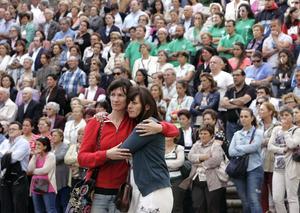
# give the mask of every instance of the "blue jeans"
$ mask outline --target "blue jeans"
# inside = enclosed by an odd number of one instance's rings
[[[234,133],[242,128],[241,125],[240,125],[236,122],[231,122],[227,121],[226,124],[226,138],[229,142],[230,144],[233,137]]]
[[[58,213],[65,213],[66,211],[67,206],[70,198],[70,188],[67,186],[68,187],[64,187],[59,190],[58,191],[58,192],[56,196],[56,209]]]
[[[46,193],[42,195],[34,194],[32,195],[35,212],[36,213],[45,213],[43,212],[51,213],[55,213],[57,212],[55,206],[55,204],[56,194],[53,192],[49,193]]]
[[[116,196],[114,195],[110,195],[96,194],[94,195],[94,199],[93,201],[91,213],[120,213],[120,211],[116,209],[114,202]]]
[[[246,178],[237,179],[233,179],[233,181],[237,189],[238,194],[242,202],[243,210],[244,213],[262,213],[261,198],[261,193],[263,180],[263,176],[264,174],[262,166],[259,167],[249,172],[247,172]]]

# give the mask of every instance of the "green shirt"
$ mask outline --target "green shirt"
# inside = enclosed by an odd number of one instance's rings
[[[169,52],[170,54],[169,43],[163,43],[165,44],[161,44],[158,48],[158,45],[154,50],[154,55],[157,56],[159,51],[161,50],[165,50],[168,54]]]
[[[139,50],[141,42],[136,41],[132,41],[128,46],[125,51],[125,58],[129,59],[130,63],[130,69],[132,70],[134,63],[137,59],[141,58],[141,54]],[[145,40],[141,43],[146,43],[146,44],[150,45],[151,48],[150,55],[155,55],[153,54],[155,49],[155,48],[153,44]]]
[[[236,33],[242,36],[245,41],[246,46],[253,38],[252,27],[254,24],[255,23],[255,19],[250,19],[242,20],[242,19],[238,21],[237,20],[235,30],[236,28]]]
[[[211,27],[208,31],[210,33],[213,39],[214,38],[221,38],[225,35],[226,31],[225,33],[225,27],[220,27],[215,26]],[[212,45],[216,48],[218,46],[216,45]]]
[[[243,42],[241,43],[245,44],[245,42],[242,36],[238,34],[237,35],[236,33],[231,36],[230,36],[227,34],[226,36],[222,37],[219,43],[219,46],[227,48],[232,48],[234,44],[234,43],[239,42]],[[229,53],[221,52],[220,51],[219,55],[224,57],[228,59],[232,57],[233,57],[233,55]]]
[[[188,51],[193,57],[195,54],[196,50],[192,43],[188,40],[184,38],[182,39],[176,39],[169,43],[169,49],[171,53],[174,53],[180,51]],[[174,65],[174,67],[179,65],[180,64],[176,61],[171,61],[170,63]]]

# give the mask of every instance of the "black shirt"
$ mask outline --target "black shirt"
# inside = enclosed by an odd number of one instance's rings
[[[235,87],[233,87],[227,90],[224,97],[227,97],[229,100],[232,99],[243,97],[246,93],[247,94],[251,97],[251,101],[244,105],[244,107],[249,107],[249,106],[251,103],[256,97],[256,93],[255,89],[251,86],[244,84],[244,86],[241,90],[237,92]],[[237,122],[239,118],[240,110],[242,109],[238,108],[235,108],[237,109],[229,109],[227,110],[226,115],[227,121],[232,122]]]

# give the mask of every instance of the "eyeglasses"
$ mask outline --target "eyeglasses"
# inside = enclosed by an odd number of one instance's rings
[[[114,76],[118,75],[117,76],[121,75],[121,73],[119,72],[113,73]]]
[[[252,60],[253,63],[257,63],[261,62],[261,60]]]
[[[256,104],[257,106],[263,104],[265,102],[256,102]]]

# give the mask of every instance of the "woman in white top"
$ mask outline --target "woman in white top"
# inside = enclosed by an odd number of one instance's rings
[[[169,63],[168,62],[169,58],[168,57],[168,53],[164,50],[160,50],[158,53],[158,60],[156,72],[160,72],[164,73],[166,69],[173,68],[173,65]]]
[[[179,66],[175,67],[175,69],[177,80],[179,80],[181,79],[186,81],[189,82],[191,81],[194,75],[195,71],[195,67],[192,65],[188,63],[189,55],[189,53],[185,51],[180,51],[177,56],[178,57],[177,59],[179,63]]]
[[[184,80],[178,80],[176,84],[177,97],[171,99],[170,103],[167,110],[166,117],[166,121],[171,122],[169,121],[176,122],[177,122],[177,112],[182,109],[187,109],[189,110],[193,101],[193,97],[189,96],[188,93],[188,83]]]
[[[0,44],[0,71],[4,71],[5,72],[9,62],[10,62],[11,56],[9,55],[10,51],[10,46],[6,43],[2,43],[4,44]]]
[[[122,40],[120,39],[116,40],[112,43],[112,51],[114,54],[110,56],[110,57],[107,64],[104,69],[104,72],[107,74],[112,74],[115,67],[116,61],[118,61],[118,60],[123,64],[125,60],[124,48],[124,44]]]
[[[151,48],[148,44],[144,43],[142,45],[141,43],[139,50],[142,56],[142,57],[136,60],[133,67],[132,74],[133,79],[135,79],[136,73],[138,69],[143,69],[147,70],[147,73],[150,77],[151,75],[151,74],[156,72],[156,68],[158,64],[158,58],[154,56],[150,56],[150,52]]]
[[[68,144],[73,144],[77,142],[78,132],[78,130],[85,127],[86,125],[86,123],[84,119],[83,118],[84,112],[84,108],[81,106],[76,106],[72,108],[72,116],[73,120],[68,121],[65,126],[64,133],[64,143]]]
[[[100,82],[101,81],[100,74],[95,72],[91,72],[89,75],[89,77],[88,81],[89,87],[87,88],[83,88],[79,95],[79,98],[84,106],[95,106],[96,102],[99,101],[105,100],[106,96],[105,95],[105,91],[103,88],[99,87],[98,86],[98,85]]]
[[[204,20],[202,13],[198,12],[194,14],[194,26],[189,28],[185,34],[184,33],[185,38],[192,42],[192,43],[197,50],[199,50],[201,46],[201,37],[200,35],[202,28]]]

